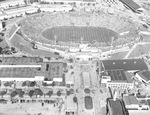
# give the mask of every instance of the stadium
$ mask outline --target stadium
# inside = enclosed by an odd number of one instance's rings
[[[142,25],[135,23],[134,20],[129,20],[129,16],[120,12],[116,12],[113,14],[106,13],[106,12],[102,10],[99,12],[93,12],[95,13],[87,12],[72,11],[66,12],[43,12],[28,16],[17,22],[17,24],[13,25],[9,32],[8,36],[11,44],[19,50],[25,53],[38,56],[48,57],[52,57],[56,58],[63,55],[63,58],[66,53],[73,52],[73,53],[78,52],[97,52],[99,53],[107,51],[118,48],[118,46],[122,47],[122,45],[127,44],[127,45],[135,42],[138,36],[137,32],[137,28],[142,28]],[[25,43],[18,43],[19,41]],[[31,47],[31,49],[28,48]]]

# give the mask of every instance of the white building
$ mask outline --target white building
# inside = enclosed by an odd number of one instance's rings
[[[113,71],[107,71],[104,73],[102,73],[101,82],[101,83],[106,84],[107,89],[108,87],[113,88],[118,88],[125,89],[130,88],[130,89],[134,87],[134,84],[131,79],[132,75],[129,73],[125,71],[121,70],[117,70]]]
[[[123,100],[127,109],[130,110],[137,110],[139,107],[138,101],[135,96],[123,96]]]
[[[25,5],[25,4],[24,0],[14,0],[10,1],[6,1],[2,2],[1,1],[0,8],[5,9],[10,9],[8,8],[13,7],[17,5],[21,6]]]
[[[147,102],[145,100],[144,102],[142,101],[139,102],[136,98],[135,96],[123,96],[123,100],[127,109],[130,110],[148,110],[149,108],[149,106]]]

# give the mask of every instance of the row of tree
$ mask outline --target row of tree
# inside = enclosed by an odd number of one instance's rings
[[[31,98],[33,95],[36,95],[36,99],[39,94],[39,96],[46,95],[48,95],[50,98],[52,96],[53,92],[54,91],[50,90],[45,94],[43,94],[42,90],[40,89],[36,89],[34,90],[30,90],[28,93],[28,94]],[[10,94],[11,98],[13,98],[18,95],[20,95],[18,96],[22,98],[23,97],[25,93],[26,92],[22,91],[22,89],[16,89],[16,90],[11,92]],[[0,96],[2,96],[2,99],[4,95],[7,94],[7,91],[0,91]],[[76,104],[77,102],[77,98],[78,97],[74,96],[73,100]],[[58,91],[57,94],[57,96],[61,96],[61,91]],[[67,92],[68,97],[71,93],[70,91],[67,91]]]
[[[48,95],[50,98],[52,96],[53,92],[54,91],[50,90],[45,94],[41,91],[43,90],[36,88],[38,89],[30,90],[28,93],[28,94],[31,98],[34,94],[37,98],[38,94],[40,96],[44,95]],[[11,98],[13,98],[18,95],[18,96],[22,98],[24,96],[25,92],[23,91],[21,90],[23,89],[17,89],[13,91],[10,93]],[[4,95],[7,94],[7,91],[0,91],[0,96],[2,96],[2,99]],[[61,96],[61,92],[59,90],[57,93],[58,96]]]

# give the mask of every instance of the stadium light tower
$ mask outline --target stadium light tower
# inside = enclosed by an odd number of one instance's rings
[[[112,35],[111,40],[111,51],[113,47],[114,38]]]
[[[81,39],[80,43],[82,44],[84,39],[82,36]]]
[[[57,35],[54,35],[55,45],[57,45]]]

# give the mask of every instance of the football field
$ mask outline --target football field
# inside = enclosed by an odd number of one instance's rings
[[[108,43],[111,42],[112,37],[116,38],[114,39],[118,38],[118,34],[115,32],[109,29],[98,27],[88,27],[84,26],[86,27],[70,26],[59,26],[61,27],[57,27],[49,28],[44,31],[43,31],[42,35],[46,38],[50,40],[55,40],[65,42],[71,41],[72,42],[81,42],[81,41],[90,43],[95,42],[104,42]]]

